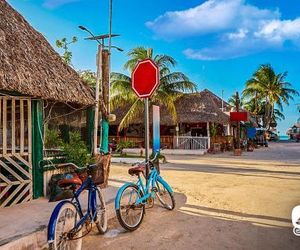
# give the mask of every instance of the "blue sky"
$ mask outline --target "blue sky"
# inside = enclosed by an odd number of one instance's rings
[[[161,53],[173,56],[178,62],[177,70],[183,71],[197,84],[199,90],[207,88],[220,95],[223,89],[226,99],[236,91],[243,90],[245,81],[250,77],[260,64],[271,63],[277,72],[289,71],[287,80],[300,92],[300,4],[296,4],[294,0],[188,0],[163,0],[159,1],[149,0],[133,0],[129,1],[113,0],[114,7],[113,22],[113,31],[122,36],[114,39],[114,44],[126,50],[139,46],[153,47],[155,53]],[[88,69],[95,70],[95,63],[96,43],[83,40],[85,34],[76,27],[82,24],[97,34],[108,33],[108,1],[92,0],[7,0],[16,9],[39,31],[54,45],[56,39],[75,36],[79,37],[79,42],[72,46],[73,56],[73,63],[76,69]],[[288,127],[298,119],[299,115],[296,108],[296,103],[300,103],[300,98],[296,98],[285,110],[286,120],[279,123],[278,129],[282,135]],[[122,67],[126,59],[126,53],[114,52],[112,56],[112,67],[114,71],[123,71]]]

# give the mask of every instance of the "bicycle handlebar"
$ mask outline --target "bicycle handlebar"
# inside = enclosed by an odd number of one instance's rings
[[[159,154],[160,153],[156,152],[153,158],[148,161],[152,162],[155,161],[157,158]]]
[[[156,153],[155,153],[154,157],[151,159],[149,159],[149,162],[152,162],[156,160],[159,154],[158,152]],[[132,166],[134,166],[140,164],[145,164],[146,162],[146,160],[142,161],[139,161],[132,164]]]
[[[70,166],[76,168],[74,169],[82,170],[86,168],[78,167],[76,164],[72,163],[60,163],[62,164],[57,164],[57,167],[61,167]]]

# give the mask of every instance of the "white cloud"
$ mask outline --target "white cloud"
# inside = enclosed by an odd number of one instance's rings
[[[190,37],[199,38],[206,37],[213,41],[207,47],[201,48],[189,48],[184,50],[184,54],[190,58],[202,60],[217,60],[237,57],[255,53],[270,48],[282,47],[285,41],[290,41],[295,44],[300,44],[300,17],[293,20],[282,20],[279,10],[262,9],[253,5],[247,4],[246,0],[207,0],[207,1],[193,8],[181,11],[167,12],[154,20],[146,23],[147,27],[152,30],[157,38],[161,38],[166,40],[185,39]]]
[[[298,19],[290,20],[272,20],[268,22],[265,22],[254,34],[255,37],[271,42],[282,44],[285,40],[298,41],[300,38],[300,18],[296,18]]]
[[[243,26],[251,26],[255,23],[259,22],[261,19],[265,20],[269,20],[278,16],[280,14],[276,11],[272,11],[265,9],[260,9],[254,6],[245,4],[245,0],[208,0],[202,4],[193,8],[181,11],[167,12],[154,20],[146,23],[146,26],[152,30],[158,37],[169,39],[181,37],[186,37],[194,35],[200,35],[231,30]]]
[[[47,7],[45,8],[53,9],[63,5],[75,2],[82,1],[80,0],[44,0],[44,2],[43,6]]]

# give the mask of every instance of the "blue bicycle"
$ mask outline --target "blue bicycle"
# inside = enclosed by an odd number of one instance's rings
[[[175,200],[173,195],[173,191],[166,181],[163,180],[155,166],[154,167],[153,161],[157,158],[158,154],[156,154],[154,158],[147,162],[139,162],[133,167],[128,170],[128,172],[131,176],[136,175],[138,179],[137,183],[128,182],[123,185],[118,191],[115,201],[115,208],[118,220],[122,227],[129,231],[133,231],[137,229],[140,225],[144,217],[145,209],[145,205],[153,206],[155,197],[157,197],[159,201],[163,206],[165,208],[172,211],[175,207]],[[147,179],[145,173],[145,169],[147,172],[150,168],[150,172]]]
[[[61,180],[58,185],[63,188],[68,188],[72,190],[74,194],[72,200],[64,200],[58,203],[52,213],[48,226],[48,242],[50,250],[60,250],[64,249],[77,250],[81,249],[82,243],[82,238],[90,232],[92,228],[92,223],[95,223],[97,228],[100,233],[105,233],[107,229],[107,217],[105,201],[103,194],[100,188],[96,187],[98,183],[94,182],[94,176],[96,165],[89,165],[86,169],[88,176],[83,182],[79,175],[68,179]],[[85,190],[88,190],[88,199],[87,210],[84,215],[79,199],[80,194]],[[83,169],[71,163],[66,164],[67,165],[71,166],[80,171]]]

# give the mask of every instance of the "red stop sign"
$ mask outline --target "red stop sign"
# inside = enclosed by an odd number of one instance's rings
[[[159,84],[159,68],[155,63],[155,62],[150,59],[145,59],[145,60],[138,62],[132,73],[132,88],[139,98],[149,98],[154,92],[158,86]]]

